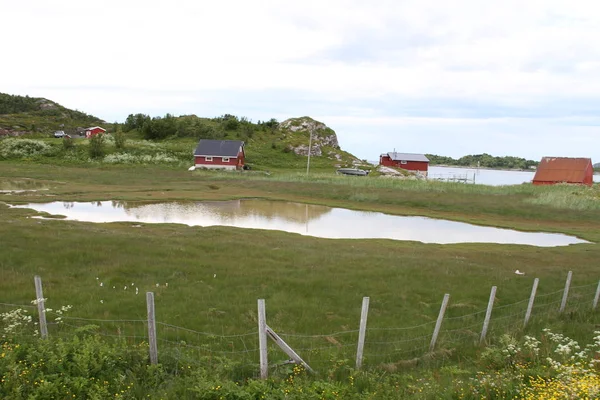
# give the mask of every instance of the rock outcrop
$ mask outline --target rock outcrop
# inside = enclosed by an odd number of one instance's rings
[[[323,147],[328,147],[336,150],[340,150],[340,148],[336,133],[330,128],[323,123],[315,120],[309,117],[302,117],[300,118],[291,118],[284,121],[279,124],[279,128],[283,133],[285,138],[289,141],[288,148],[295,153],[301,155],[308,155],[310,134],[312,133],[312,141],[311,156],[323,156]],[[340,159],[335,156],[336,152],[328,151],[327,156]]]

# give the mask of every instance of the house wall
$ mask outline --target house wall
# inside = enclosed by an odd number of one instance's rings
[[[391,159],[388,155],[380,157],[380,165],[391,167],[401,168],[406,170],[415,171],[427,172],[429,163],[425,162],[412,161],[408,161],[404,164],[400,161],[391,160]]]
[[[592,186],[593,184],[593,176],[594,172],[592,163],[590,161],[590,163],[586,169],[586,171],[584,181],[583,183],[587,185]]]
[[[584,177],[582,181],[570,181],[566,182],[560,181],[552,181],[536,180],[534,179],[532,183],[535,185],[551,185],[560,183],[583,184],[590,186],[594,185],[593,184],[593,166],[590,162],[585,170]]]
[[[91,130],[86,130],[86,138],[89,138],[96,135],[100,133],[104,133],[105,131],[101,129],[93,129]]]
[[[236,169],[238,164],[238,158],[234,157],[230,157],[228,161],[223,161],[221,157],[216,156],[212,157],[212,161],[206,161],[206,156],[195,156],[195,166],[199,168],[220,169]]]

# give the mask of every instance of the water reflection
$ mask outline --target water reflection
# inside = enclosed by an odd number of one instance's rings
[[[47,190],[50,188],[47,184],[31,179],[16,179],[0,178],[0,193],[18,193],[32,191]]]
[[[373,238],[420,241],[426,243],[450,244],[455,243],[485,243],[522,244],[546,247],[567,245],[587,242],[574,237],[558,234],[523,232],[422,217],[403,217],[374,212],[366,212],[289,202],[278,202],[259,200],[237,200],[218,202],[193,202],[137,203],[110,201],[87,203],[72,203],[55,202],[42,204],[38,203],[15,206],[21,208],[31,208],[45,213],[64,215],[71,220],[94,222],[109,222],[124,221],[154,223],[177,223],[193,226],[226,226],[284,231],[325,238],[345,238],[360,239]]]

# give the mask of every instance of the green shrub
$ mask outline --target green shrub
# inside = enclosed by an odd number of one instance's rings
[[[104,137],[101,133],[93,136],[89,140],[89,154],[90,158],[95,159],[101,158],[105,155],[104,141]]]
[[[121,150],[125,148],[126,140],[126,138],[123,132],[119,131],[118,131],[113,134],[114,140],[114,144],[116,149]]]
[[[65,136],[62,140],[62,145],[64,150],[70,150],[75,147],[74,146],[73,140],[70,138]]]
[[[178,161],[177,159],[168,155],[164,153],[159,153],[152,155],[134,155],[126,153],[119,153],[115,154],[111,154],[104,157],[103,162],[111,164],[153,164],[170,163],[174,163]]]
[[[51,146],[41,140],[23,139],[15,139],[11,138],[0,141],[0,157],[8,159],[11,158],[22,158],[40,155],[50,152]]]
[[[86,327],[75,336],[68,338],[51,338],[47,340],[35,340],[14,342],[9,339],[2,344],[0,363],[0,374],[3,378],[0,393],[0,398],[23,399],[52,399],[85,398],[93,399],[116,398],[134,399],[139,397],[135,394],[137,380],[146,380],[151,371],[147,364],[147,354],[144,346],[131,346],[120,340],[108,343],[98,335],[93,333],[94,329]]]

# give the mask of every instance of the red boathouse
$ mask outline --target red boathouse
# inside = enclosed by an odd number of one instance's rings
[[[575,158],[553,157],[543,157],[537,168],[533,181],[533,185],[542,185],[562,183],[583,184],[591,186],[593,183],[593,165],[590,158]]]
[[[392,152],[381,155],[379,164],[383,166],[399,168],[412,171],[418,171],[427,174],[429,163],[429,159],[425,155],[421,154],[403,153]]]
[[[219,169],[234,170],[243,168],[245,164],[244,141],[220,140],[215,140],[201,139],[198,144],[194,154],[195,168]]]

